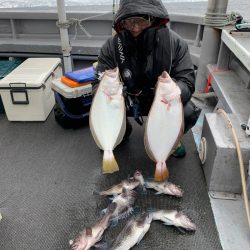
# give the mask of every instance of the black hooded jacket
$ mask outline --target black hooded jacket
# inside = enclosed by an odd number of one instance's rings
[[[144,106],[144,101],[149,103],[147,109],[150,107],[153,99],[153,91],[149,92],[155,87],[158,78],[165,69],[176,82],[181,90],[181,97],[183,105],[186,105],[191,98],[194,88],[195,75],[193,66],[189,52],[187,43],[177,34],[169,29],[166,24],[169,20],[168,12],[160,0],[121,0],[119,9],[115,17],[113,25],[117,33],[114,37],[109,38],[102,47],[98,60],[97,73],[96,78],[92,84],[94,93],[99,83],[98,75],[108,69],[112,69],[118,66],[115,50],[114,39],[118,34],[122,41],[125,49],[125,55],[128,58],[134,84],[128,88],[130,92],[137,92],[141,90],[146,93],[139,105]],[[130,16],[137,16],[139,15],[148,15],[154,18],[153,25],[145,30],[135,39],[132,36],[129,31],[123,29],[120,22]],[[126,86],[126,81],[123,82]]]

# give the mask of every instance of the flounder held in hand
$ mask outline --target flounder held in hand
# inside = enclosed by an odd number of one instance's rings
[[[119,71],[117,67],[113,70],[106,70],[100,82],[96,93],[93,99],[90,111],[90,129],[93,137],[98,147],[104,151],[103,160],[103,165],[102,169],[103,173],[112,173],[119,170],[118,165],[114,157],[113,150],[122,140],[125,133],[126,127],[126,114],[124,98],[122,92],[123,87],[119,79]]]
[[[165,70],[158,79],[155,96],[149,113],[145,129],[144,142],[147,154],[152,160],[156,162],[155,181],[163,181],[169,177],[169,173],[166,165],[166,161],[171,151],[178,142],[180,137],[183,133],[183,127],[184,123],[183,114],[183,107],[180,96],[181,92],[180,89],[174,81],[173,81]]]

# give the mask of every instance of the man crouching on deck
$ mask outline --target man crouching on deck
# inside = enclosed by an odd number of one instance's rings
[[[109,38],[102,47],[98,60],[96,79],[92,83],[94,94],[99,83],[98,76],[107,69],[112,69],[118,66],[124,85],[124,94],[127,105],[127,116],[133,116],[138,123],[142,124],[142,116],[147,116],[153,101],[157,80],[163,71],[167,71],[170,76],[177,84],[181,91],[181,99],[184,110],[185,133],[197,122],[200,111],[190,100],[195,88],[194,86],[195,78],[194,68],[190,56],[187,43],[178,35],[167,27],[169,20],[169,14],[160,0],[155,0],[151,1],[145,0],[121,0],[120,5],[114,20],[113,26],[117,33],[114,37]],[[184,145],[180,142],[172,155],[176,157],[184,157],[186,153]],[[124,139],[128,138],[132,131],[132,127],[127,119],[127,127]]]

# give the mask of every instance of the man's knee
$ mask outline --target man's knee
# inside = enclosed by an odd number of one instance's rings
[[[201,112],[201,109],[196,106],[192,101],[190,101],[183,107],[184,109],[184,120],[185,126],[184,131],[185,133],[194,126],[198,119]]]

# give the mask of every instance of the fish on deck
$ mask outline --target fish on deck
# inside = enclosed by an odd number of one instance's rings
[[[88,250],[98,242],[100,241],[104,232],[108,227],[110,222],[110,219],[112,215],[116,208],[116,203],[112,203],[109,207],[106,214],[104,215],[102,219],[92,226],[87,227],[83,229],[83,230],[79,235],[73,242],[71,246],[71,250]]]
[[[97,192],[93,192],[102,196],[108,196],[121,194],[124,187],[127,190],[132,190],[139,186],[140,185],[140,181],[133,178],[129,178],[129,179],[122,180],[119,184],[114,185],[108,189],[104,191]]]
[[[118,195],[114,196],[114,197],[111,204],[114,203],[116,204],[116,208],[115,209],[112,213],[112,215],[110,218],[111,221],[113,225],[116,225],[120,219],[122,219],[128,217],[134,210],[134,208],[133,207],[137,197],[137,193],[135,191],[131,190],[126,190],[126,188],[123,188],[122,193]],[[103,213],[105,213],[110,210],[109,208],[110,204],[107,208],[102,210]]]
[[[172,183],[167,181],[161,182],[150,181],[146,181],[145,183],[145,187],[147,188],[156,190],[158,192],[155,194],[165,194],[178,197],[182,197],[184,192],[180,187]]]
[[[125,226],[116,239],[110,248],[110,250],[126,250],[130,249],[135,245],[140,243],[140,242],[148,231],[150,227],[152,219],[152,215],[150,213],[144,212],[143,212],[136,217],[129,220],[129,221]]]
[[[164,224],[169,226],[173,226],[177,227],[181,232],[183,231],[180,229],[184,229],[188,231],[194,231],[196,230],[196,226],[186,215],[181,212],[179,212],[176,210],[166,210],[162,209],[164,210],[158,210],[151,212],[152,218],[152,220],[159,220],[163,222],[164,222]]]

